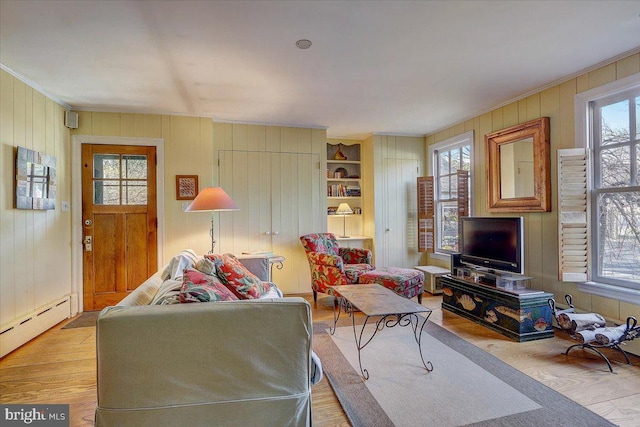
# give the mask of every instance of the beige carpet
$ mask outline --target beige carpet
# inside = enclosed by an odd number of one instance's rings
[[[321,331],[322,325],[315,325],[314,348],[321,358],[326,375],[352,424],[356,426],[465,426],[567,426],[571,425],[592,426],[613,425],[606,420],[502,362],[496,358],[432,323],[428,323],[422,344],[425,361],[431,361],[434,369],[429,374],[422,365],[417,345],[410,329],[397,327],[379,332],[370,344],[361,351],[362,364],[370,374],[369,380],[363,382],[359,368],[352,326],[339,328],[333,337]]]

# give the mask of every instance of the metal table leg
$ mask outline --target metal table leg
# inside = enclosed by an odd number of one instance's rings
[[[359,335],[356,329],[355,316],[352,316],[352,322],[355,340],[358,352],[358,361],[362,377],[366,380],[370,379],[368,370],[362,367],[361,352],[373,339],[377,333],[386,327],[389,328],[396,326],[404,327],[410,325],[413,331],[414,338],[418,346],[421,360],[423,365],[428,372],[433,371],[433,364],[429,361],[425,362],[423,355],[421,343],[422,333],[427,321],[431,314],[430,310],[420,325],[419,315],[414,313],[404,314],[391,314],[383,316],[376,321],[375,328],[370,337],[365,341],[364,332],[369,321],[370,317],[366,316],[365,321],[360,330]]]

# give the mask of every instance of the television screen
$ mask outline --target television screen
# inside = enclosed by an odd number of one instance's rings
[[[523,250],[523,221],[521,217],[510,218],[506,217],[462,217],[462,226],[461,258],[462,262],[491,269],[511,272],[520,274],[524,274]]]

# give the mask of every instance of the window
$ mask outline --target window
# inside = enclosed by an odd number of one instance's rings
[[[147,205],[147,155],[106,154],[95,154],[93,169],[94,204],[99,205]]]
[[[596,282],[640,289],[640,87],[590,101],[590,123],[591,133],[592,175],[589,194],[592,220],[590,225],[591,241],[591,279]]]
[[[429,154],[432,162],[431,167],[435,187],[434,196],[436,233],[435,240],[435,252],[458,253],[458,198],[459,192],[457,187],[458,183],[458,170],[469,171],[469,176],[467,194],[473,195],[473,186],[471,176],[471,166],[473,162],[473,133],[472,131],[429,146]],[[472,202],[468,200],[467,212],[470,212]]]
[[[638,178],[640,171],[640,79],[637,74],[575,95],[575,148],[558,150],[558,183],[559,267],[560,280],[577,283],[579,291],[640,305],[640,182]]]

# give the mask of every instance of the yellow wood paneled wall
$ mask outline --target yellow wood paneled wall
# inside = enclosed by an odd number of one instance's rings
[[[576,284],[562,283],[558,281],[557,206],[557,173],[556,150],[563,148],[571,148],[575,146],[574,95],[640,72],[640,54],[635,54],[572,79],[482,115],[457,124],[439,132],[426,137],[426,144],[430,145],[471,130],[475,131],[474,152],[474,179],[475,183],[474,204],[476,216],[487,215],[485,198],[486,188],[484,134],[544,116],[550,116],[551,161],[552,213],[525,213],[526,257],[525,262],[526,274],[535,277],[533,286],[555,294],[557,300],[563,300],[564,294],[571,293],[578,309],[595,311],[614,319],[626,319],[630,314],[640,318],[640,306],[591,294],[579,292]]]
[[[8,323],[70,293],[71,281],[70,212],[61,210],[61,201],[70,201],[70,133],[63,125],[64,109],[55,102],[4,71],[0,69],[0,159],[1,169],[0,204],[0,324]],[[57,157],[56,210],[14,210],[15,154],[17,145]]]
[[[213,185],[213,152],[212,133],[213,125],[210,118],[122,113],[79,112],[79,127],[72,132],[76,135],[153,138],[160,138],[164,139],[165,161],[164,167],[165,175],[165,204],[164,208],[165,220],[165,235],[164,262],[184,248],[190,248],[199,253],[206,253],[210,247],[209,228],[209,217],[199,214],[185,213],[182,208],[182,201],[176,200],[175,187],[175,175],[198,175],[200,188]]]

